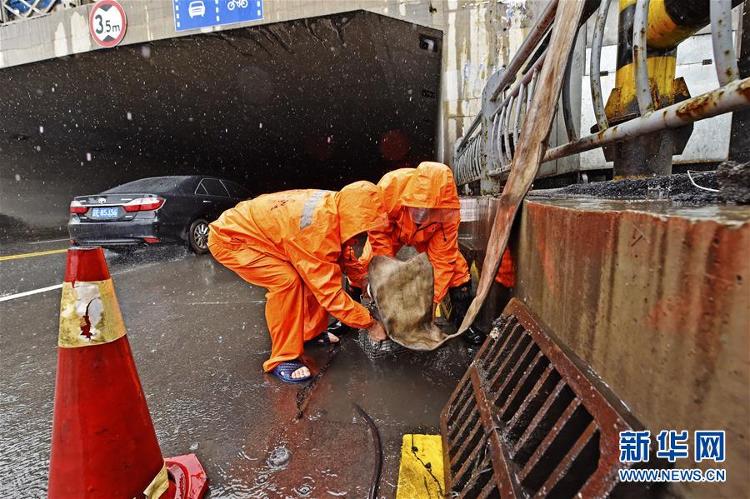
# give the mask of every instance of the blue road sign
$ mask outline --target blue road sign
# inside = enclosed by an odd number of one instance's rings
[[[176,31],[192,30],[207,27],[259,20],[263,18],[263,0],[172,0]]]

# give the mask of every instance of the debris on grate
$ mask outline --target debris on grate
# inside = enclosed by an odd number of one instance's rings
[[[441,414],[441,431],[445,456],[446,485],[451,497],[607,497],[611,495],[641,497],[647,494],[648,484],[620,484],[617,480],[618,469],[629,465],[620,463],[617,445],[620,431],[637,430],[643,428],[605,385],[571,352],[565,350],[520,301],[514,298],[494,325],[494,329],[478,353]],[[643,467],[670,467],[661,461],[657,466],[652,463],[638,463]]]
[[[389,357],[395,357],[407,349],[389,338],[381,341],[372,340],[369,336],[366,330],[361,329],[356,331],[356,342],[360,347],[369,359],[374,360]],[[380,311],[374,301],[370,296],[362,296],[362,305],[365,306],[376,320],[381,320]]]
[[[359,330],[357,334],[356,341],[367,357],[373,360],[388,357],[396,356],[406,351],[406,348],[389,339],[381,341],[375,341],[370,338],[366,330]]]

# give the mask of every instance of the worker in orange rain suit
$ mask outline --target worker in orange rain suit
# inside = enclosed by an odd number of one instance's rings
[[[426,252],[434,270],[434,306],[441,302],[446,294],[450,292],[453,309],[451,318],[457,326],[461,323],[471,300],[471,279],[467,263],[458,246],[458,231],[460,220],[460,202],[451,169],[442,163],[423,162],[416,168],[405,168],[392,171],[383,176],[377,185],[382,189],[389,222],[387,227],[369,231],[367,244],[359,261],[366,270],[373,255],[395,256],[403,245],[413,246],[420,252]],[[471,328],[463,337],[470,343],[483,342],[483,334]],[[358,282],[350,276],[350,280],[355,287],[366,287],[366,282]],[[362,275],[361,271],[355,275]]]
[[[215,259],[250,283],[267,288],[266,319],[272,342],[270,358],[263,364],[264,371],[270,372],[286,382],[301,382],[310,379],[310,371],[299,359],[304,349],[304,342],[316,338],[327,327],[328,313],[351,327],[366,329],[373,339],[386,339],[381,323],[374,320],[367,309],[352,299],[342,288],[342,270],[352,272],[355,279],[362,278],[355,273],[362,268],[352,264],[351,248],[360,238],[363,243],[368,231],[382,228],[387,223],[381,191],[371,182],[355,182],[336,192],[317,190],[296,190],[264,195],[241,203],[225,212],[209,226],[209,248]]]

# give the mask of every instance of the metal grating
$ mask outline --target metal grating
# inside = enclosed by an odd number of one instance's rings
[[[510,497],[608,497],[616,487],[617,469],[623,466],[619,461],[618,449],[619,431],[642,428],[607,388],[586,369],[579,360],[559,346],[519,299],[513,299],[508,305],[448,402],[441,415],[441,432],[443,437],[447,487],[453,497],[505,498]],[[634,490],[630,484],[623,494],[643,497],[645,489]]]
[[[369,359],[374,360],[390,357],[395,357],[407,350],[402,346],[390,339],[379,341],[371,340],[366,330],[359,330],[356,337],[356,341],[365,354]]]

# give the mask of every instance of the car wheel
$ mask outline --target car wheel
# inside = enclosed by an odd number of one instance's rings
[[[208,236],[209,232],[208,221],[201,219],[197,219],[191,223],[188,232],[188,245],[193,252],[197,254],[203,254],[208,252]]]

